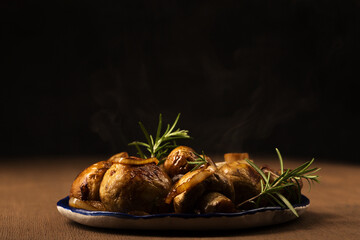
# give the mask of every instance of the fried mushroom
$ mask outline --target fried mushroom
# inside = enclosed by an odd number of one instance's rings
[[[198,205],[197,208],[199,213],[214,213],[218,212],[223,213],[227,213],[236,212],[236,209],[234,204],[229,198],[222,194],[218,192],[210,192],[200,197],[202,198],[198,201]]]
[[[198,157],[193,153],[195,152],[192,148],[185,146],[178,146],[170,152],[164,163],[164,168],[167,173],[170,177],[175,179],[174,182],[180,178],[183,174],[185,174],[190,171],[193,167],[192,165],[188,164],[188,162],[195,161]]]
[[[100,186],[100,198],[106,209],[110,211],[115,211],[128,213],[141,212],[142,214],[147,213],[154,213],[165,212],[167,209],[167,205],[163,202],[170,189],[171,185],[171,180],[165,172],[159,167],[153,163],[138,165],[114,163],[106,173]]]
[[[232,200],[234,199],[234,191],[233,186],[227,177],[221,173],[213,166],[208,166],[208,167],[195,170],[186,174],[174,185],[167,198],[167,203],[171,203],[172,200],[175,213],[192,213],[197,211],[195,210],[199,200],[205,194],[209,192],[216,192],[221,193],[225,196]]]
[[[128,157],[128,155],[125,151],[112,156],[108,161],[101,161],[91,165],[81,172],[75,179],[72,184],[70,191],[70,196],[69,205],[73,207],[82,208],[90,210],[105,210],[100,200],[99,191],[102,180],[105,173],[112,165],[114,159],[118,159],[124,157]]]
[[[296,179],[298,180],[291,180],[294,184],[294,186],[290,186],[283,189],[279,192],[283,195],[292,203],[296,203],[300,200],[299,197],[299,193],[300,193],[303,186],[303,183],[301,179]],[[264,175],[270,174],[270,177],[269,182],[273,183],[281,174],[280,170],[276,171],[272,169],[268,166],[264,166],[260,169],[266,174]],[[262,206],[270,205],[270,203],[265,201],[263,201]],[[288,169],[284,169],[284,173],[286,170]]]
[[[238,160],[222,165],[219,170],[222,173],[227,176],[232,183],[234,187],[235,195],[235,199],[234,203],[237,204],[242,202],[255,196],[261,192],[261,188],[260,181],[261,177],[259,173],[249,164],[244,160]]]

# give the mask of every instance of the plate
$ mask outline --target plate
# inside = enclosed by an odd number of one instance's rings
[[[279,207],[268,207],[253,209],[246,211],[235,213],[222,213],[200,214],[156,214],[141,216],[137,216],[119,212],[95,211],[91,211],[70,207],[68,203],[70,197],[65,197],[57,202],[57,208],[60,214],[71,220],[81,224],[93,227],[123,229],[161,230],[211,230],[242,229],[279,224],[293,220],[297,218],[290,210]],[[310,205],[310,201],[306,196],[302,195],[300,204],[293,205],[299,216],[303,214]]]

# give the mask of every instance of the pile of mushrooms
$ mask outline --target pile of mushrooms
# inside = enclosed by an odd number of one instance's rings
[[[224,155],[224,162],[214,163],[209,156],[203,156],[207,161],[195,170],[192,164],[198,157],[192,148],[185,146],[179,146],[171,151],[164,163],[159,165],[158,159],[154,158],[143,159],[131,156],[124,152],[115,155],[106,161],[101,161],[90,166],[80,173],[72,184],[70,192],[69,206],[94,211],[107,211],[120,212],[138,215],[143,215],[159,213],[189,213],[238,212],[249,206],[239,204],[261,193],[260,181],[262,176],[244,159],[249,159],[249,155],[245,153],[229,153]],[[271,173],[275,176],[279,176],[276,172],[268,168],[262,169]]]

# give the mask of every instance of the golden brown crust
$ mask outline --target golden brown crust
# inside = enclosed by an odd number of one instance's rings
[[[124,152],[116,154],[111,157],[106,161],[101,161],[91,165],[81,172],[76,178],[73,182],[70,191],[70,196],[84,201],[100,201],[99,192],[100,185],[104,175],[106,171],[110,168],[114,161],[117,161],[119,158],[128,157],[128,153]]]
[[[116,163],[118,163],[132,165],[142,165],[152,163],[158,164],[159,163],[158,159],[154,157],[145,159],[137,157],[132,156],[130,157],[122,157],[117,159],[111,162]]]
[[[164,168],[168,175],[172,178],[177,175],[180,174],[184,174],[190,171],[194,166],[188,164],[188,161],[194,161],[198,158],[197,157],[194,153],[195,152],[192,148],[185,146],[179,146],[171,151],[164,163]]]
[[[142,165],[114,164],[105,174],[100,187],[100,198],[106,209],[110,211],[129,212],[138,211],[151,213],[164,212],[166,207],[164,200],[171,186],[171,180],[163,170],[153,163]]]
[[[179,194],[173,199],[173,203],[174,209],[176,213],[190,213],[195,211],[195,208],[198,203],[199,199],[205,194],[209,192],[217,192],[221,193],[227,197],[231,200],[235,199],[234,198],[234,189],[232,184],[229,179],[220,172],[216,171],[208,177],[201,182],[189,189]],[[181,179],[181,180],[186,182],[186,178],[188,174]]]
[[[120,159],[124,158],[128,158],[129,156],[127,152],[121,152],[119,153],[114,155],[107,160],[112,163],[117,163]]]
[[[77,199],[79,198],[70,197],[69,200],[69,206],[77,208],[79,208],[91,211],[106,211],[105,207],[104,206],[101,201],[89,200],[90,201],[83,200]]]
[[[80,173],[76,178],[72,184],[70,191],[70,196],[84,201],[90,200],[99,201],[100,199],[99,194],[99,190],[101,182],[106,171],[111,167],[112,163],[108,161],[100,161],[90,166]]]
[[[246,200],[260,193],[261,189],[260,188],[260,181],[261,177],[259,173],[254,169],[245,161],[241,160],[242,161],[237,161],[229,163],[224,164],[220,169],[220,173],[221,172],[229,178],[232,183],[234,187],[235,193],[235,204],[241,203],[241,202]]]

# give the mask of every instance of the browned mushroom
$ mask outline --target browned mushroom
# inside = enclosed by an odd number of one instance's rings
[[[293,182],[296,184],[293,186],[287,187],[281,190],[280,193],[284,195],[291,203],[296,203],[299,199],[299,190],[300,192],[303,186],[303,183],[301,179],[293,180]],[[260,169],[266,174],[264,175],[270,174],[270,178],[269,180],[272,184],[281,174],[280,170],[278,171],[276,171],[272,169],[268,166],[264,166]],[[264,201],[262,204],[262,206],[269,205],[269,203]],[[285,172],[288,169],[284,169]]]
[[[196,212],[195,208],[198,203],[199,199],[205,194],[209,192],[217,192],[221,193],[227,197],[231,200],[235,199],[234,198],[234,191],[233,186],[227,177],[221,173],[212,165],[186,173],[174,186],[169,193],[166,202],[169,203],[173,202],[174,211],[177,213],[187,213]]]
[[[237,211],[234,204],[229,198],[222,194],[218,192],[211,192],[202,196],[200,200],[198,202],[197,209],[199,213],[228,213],[235,212]]]
[[[244,160],[239,160],[224,164],[219,168],[220,172],[227,176],[232,183],[234,187],[235,193],[235,199],[234,203],[237,204],[242,202],[255,196],[261,192],[261,188],[260,181],[261,177],[259,173],[254,169]]]
[[[69,205],[73,207],[82,208],[90,210],[95,210],[93,209],[101,210],[105,210],[101,202],[100,201],[99,190],[103,177],[105,173],[111,166],[114,159],[118,159],[129,156],[126,152],[122,152],[113,156],[107,161],[101,161],[91,165],[79,174],[73,182],[70,191],[70,196]]]
[[[168,210],[164,200],[170,189],[171,185],[171,181],[167,174],[158,166],[154,163],[148,163],[137,165],[131,163],[135,158],[134,156],[128,162],[131,164],[114,163],[105,174],[100,187],[100,198],[106,209],[110,211],[116,211],[128,213],[132,213],[141,212],[142,216],[145,213],[155,213],[164,212]],[[147,162],[142,159],[137,159],[140,161]]]
[[[185,146],[179,146],[172,150],[168,156],[167,157],[164,163],[164,168],[168,175],[172,178],[174,178],[173,182],[176,182],[182,175],[190,171],[194,166],[187,163],[190,162],[195,161],[198,157],[193,153],[195,152],[192,148]]]

